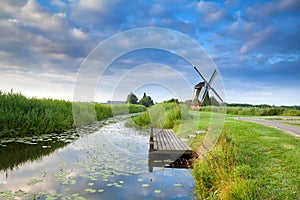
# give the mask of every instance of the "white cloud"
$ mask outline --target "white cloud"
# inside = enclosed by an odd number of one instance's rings
[[[73,28],[71,31],[71,33],[73,36],[74,37],[80,40],[87,40],[88,38],[88,37],[84,32],[77,28]]]
[[[239,53],[244,54],[248,53],[252,50],[255,51],[257,46],[261,46],[263,42],[264,42],[270,38],[274,35],[275,31],[274,27],[270,26],[269,26],[253,34],[253,36],[244,44],[243,45],[240,50]]]
[[[101,13],[109,12],[110,8],[111,10],[113,6],[118,6],[116,5],[124,0],[109,0],[111,1],[104,0],[80,0],[78,4],[79,8],[84,9],[96,11],[103,12]]]
[[[255,4],[247,9],[246,12],[246,18],[251,21],[252,20],[256,21],[257,20],[262,20],[269,19],[280,14],[288,12],[299,12],[300,10],[300,6],[299,1],[295,0],[275,0],[277,1],[272,1],[265,3],[260,3]]]
[[[51,14],[50,12],[43,8],[38,5],[36,1],[32,0],[29,0],[25,6],[21,8],[18,18],[26,25],[34,27],[38,27],[45,31],[58,32],[65,29],[64,21],[65,19],[65,14],[63,13]]]
[[[220,7],[217,3],[212,2],[208,2],[200,1],[197,5],[197,9],[202,16],[204,22],[211,23],[215,23],[219,21],[225,17],[226,13],[225,9]]]

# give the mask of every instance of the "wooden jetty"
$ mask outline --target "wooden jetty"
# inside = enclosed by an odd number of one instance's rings
[[[194,157],[198,157],[196,153],[177,137],[171,129],[151,129],[150,135],[149,146],[149,157],[148,162],[149,171],[152,172],[154,167],[178,168],[186,168],[190,167],[191,161]]]

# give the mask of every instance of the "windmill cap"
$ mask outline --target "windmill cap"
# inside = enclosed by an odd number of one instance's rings
[[[201,82],[195,85],[195,89],[201,89],[205,84],[205,82]]]

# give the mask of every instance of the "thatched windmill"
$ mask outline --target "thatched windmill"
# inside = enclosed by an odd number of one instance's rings
[[[209,96],[209,90],[211,89],[223,104],[223,101],[221,97],[218,94],[211,86],[211,85],[217,74],[217,72],[215,69],[209,81],[207,82],[198,69],[194,66],[194,68],[204,81],[205,82],[201,82],[195,85],[194,90],[194,97],[191,104],[191,109],[200,109],[202,106],[211,105],[210,99]],[[200,101],[199,99],[200,96]]]

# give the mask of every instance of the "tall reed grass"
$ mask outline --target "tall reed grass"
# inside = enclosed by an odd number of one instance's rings
[[[62,100],[27,98],[21,94],[15,93],[4,93],[0,91],[0,137],[10,137],[27,136],[44,134],[53,133],[53,132],[58,133],[74,127],[74,123],[72,107],[72,102]],[[117,115],[146,111],[146,107],[139,105],[112,105],[105,105],[94,103],[93,112],[95,112],[97,120],[101,120]],[[95,122],[94,118],[85,117],[92,111],[87,109],[87,103],[76,103],[81,105],[76,107],[82,116],[82,119],[78,125],[87,125]],[[116,113],[113,113],[112,110],[120,110]]]
[[[237,160],[239,159],[233,143],[231,139],[226,132],[224,132],[220,137],[218,142],[214,149],[204,157],[195,160],[193,169],[192,173],[194,177],[196,185],[196,193],[199,199],[242,199],[248,200],[254,199],[258,199],[259,195],[257,191],[257,184],[255,180],[249,179],[249,170],[250,170],[248,165],[241,165]]]

